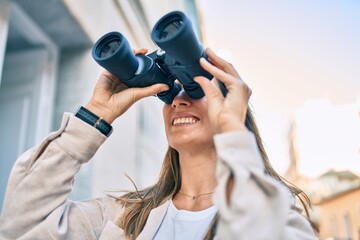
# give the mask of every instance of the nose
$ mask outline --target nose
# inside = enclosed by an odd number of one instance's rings
[[[192,105],[191,99],[190,98],[183,89],[178,94],[173,100],[171,106],[174,109],[182,107],[188,107]]]

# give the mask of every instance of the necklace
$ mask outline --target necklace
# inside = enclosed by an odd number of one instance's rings
[[[179,191],[180,192],[177,192],[181,194],[192,198],[192,200],[194,200],[202,196],[206,195],[210,195],[214,193],[215,192],[211,192],[202,194],[195,196],[197,195],[191,195],[183,193]]]

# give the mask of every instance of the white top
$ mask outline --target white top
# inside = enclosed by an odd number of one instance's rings
[[[212,220],[218,210],[216,206],[213,206],[207,209],[200,211],[196,211],[178,210],[171,201],[165,216],[154,238],[156,240],[177,240],[190,239],[194,240],[199,239],[203,239],[209,228]]]

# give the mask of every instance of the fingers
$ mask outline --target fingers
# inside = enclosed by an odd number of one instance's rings
[[[148,87],[140,88],[133,88],[135,101],[139,100],[145,97],[152,96],[164,91],[166,91],[170,88],[165,84],[155,84]]]
[[[233,66],[229,63],[223,59],[219,57],[209,49],[207,49],[208,56],[211,58],[211,63],[206,60],[207,59],[201,58],[200,61],[200,65],[207,71],[211,74],[218,80],[225,84],[227,90],[233,92],[235,89],[235,92],[241,91],[244,95],[250,97],[251,93],[251,90],[246,83],[242,80],[237,72]]]
[[[206,51],[206,53],[210,59],[212,64],[226,72],[235,77],[240,78],[240,77],[238,73],[231,64],[223,59],[217,55],[209,48],[207,48]]]
[[[213,98],[218,96],[219,95],[223,96],[220,94],[219,93],[219,87],[214,85],[210,80],[205,77],[201,76],[198,76],[193,79],[200,85],[204,92],[206,97],[209,98]]]
[[[138,49],[132,49],[134,54],[136,55],[141,54],[145,54],[143,55],[147,54],[148,50],[147,48],[142,48]]]
[[[203,58],[201,58],[200,61],[200,65],[207,71],[211,74],[217,79],[224,83],[227,88],[231,86],[233,84],[240,81],[239,80],[239,79],[234,77],[217,67],[211,64]]]

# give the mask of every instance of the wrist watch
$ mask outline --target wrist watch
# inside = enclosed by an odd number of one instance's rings
[[[111,134],[113,130],[112,126],[100,117],[96,115],[87,109],[82,106],[81,105],[74,115],[85,122],[99,130],[99,131],[107,137],[109,137]]]

